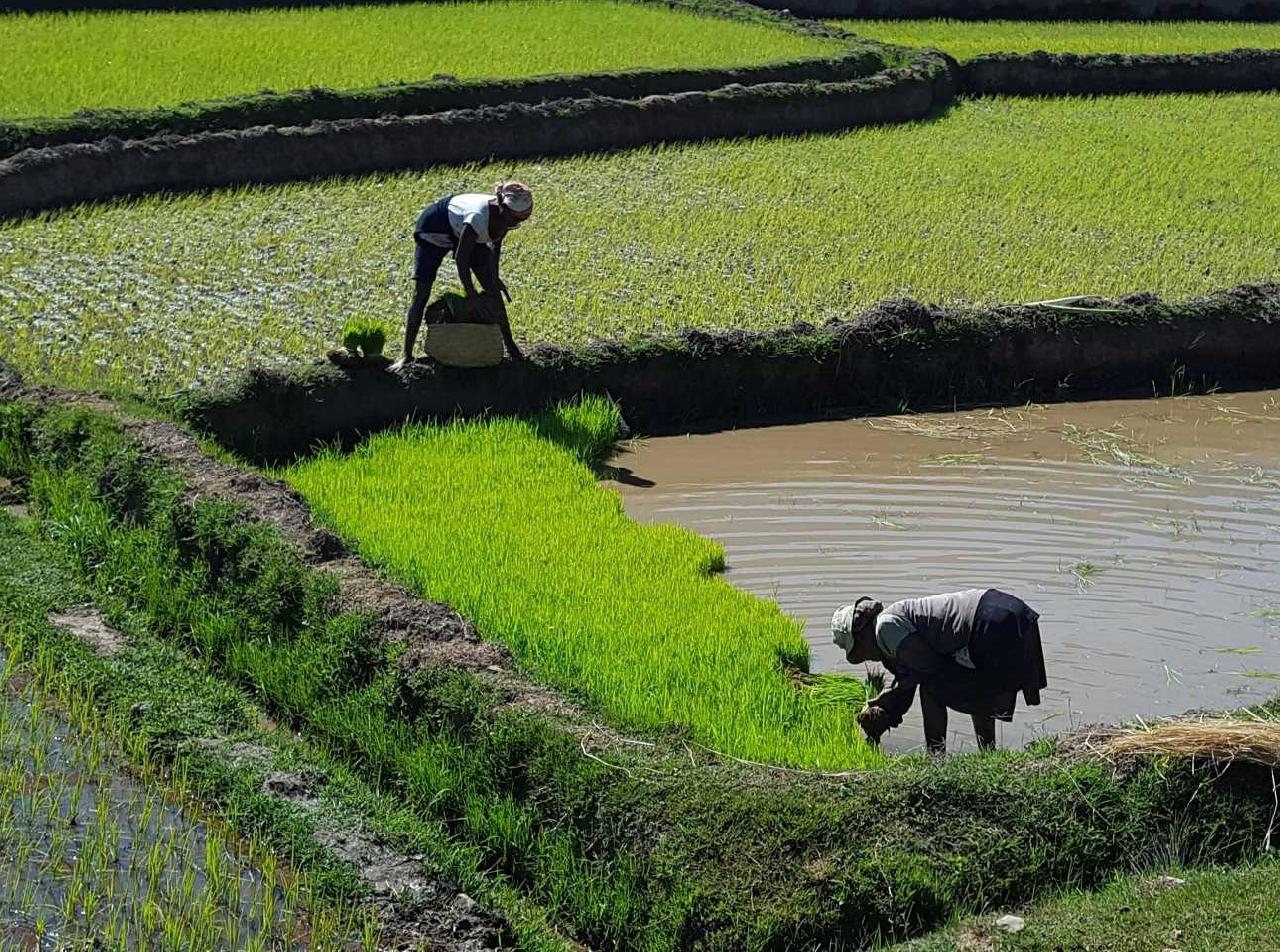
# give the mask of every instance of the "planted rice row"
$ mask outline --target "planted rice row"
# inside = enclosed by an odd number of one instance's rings
[[[605,0],[494,0],[490,2],[431,3],[226,11],[57,13],[33,15],[0,15],[0,49],[23,51],[0,71],[0,117],[62,116],[83,108],[155,107],[272,89],[282,91],[307,87],[354,88],[386,83],[430,80],[440,74],[459,79],[512,78],[559,73],[585,73],[646,68],[719,67],[828,55],[840,49],[835,43],[762,25],[697,15],[653,5]]]
[[[776,605],[737,590],[713,573],[723,566],[723,548],[678,526],[644,526],[628,520],[619,495],[600,486],[585,459],[612,441],[620,423],[616,406],[599,397],[557,410],[549,422],[506,418],[438,426],[411,425],[372,438],[349,455],[334,451],[299,463],[284,473],[320,516],[356,546],[362,557],[409,583],[420,594],[449,604],[474,621],[482,634],[506,645],[530,674],[579,698],[611,723],[645,731],[683,730],[690,741],[733,756],[800,766],[838,769],[875,764],[879,756],[862,741],[854,719],[858,703],[834,704],[797,689],[785,667],[807,667],[807,648],[798,622],[783,615]]]
[[[1077,294],[1116,295],[1143,290],[1180,298],[1280,272],[1280,94],[967,101],[935,121],[817,136],[691,145],[556,160],[515,162],[171,197],[88,207],[0,227],[0,359],[14,361],[37,382],[170,391],[249,364],[282,364],[312,358],[337,341],[347,317],[378,317],[399,328],[411,292],[412,223],[423,206],[444,193],[481,188],[509,175],[530,182],[537,198],[533,218],[508,240],[502,260],[516,336],[527,342],[622,338],[686,327],[763,328],[852,317],[881,298],[905,295],[948,304],[1021,302]],[[451,262],[442,267],[438,290],[457,286]]]
[[[962,60],[989,53],[1028,53],[1037,51],[1088,54],[1173,54],[1214,52],[1242,48],[1280,48],[1280,23],[1201,21],[1049,21],[928,19],[924,20],[876,20],[854,19],[836,21],[835,25],[869,39],[915,47],[934,47]]]

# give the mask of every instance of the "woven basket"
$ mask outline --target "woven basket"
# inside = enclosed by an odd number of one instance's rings
[[[501,363],[505,355],[505,347],[500,329],[494,324],[451,323],[429,325],[423,349],[427,355],[443,365],[466,368],[490,367]]]

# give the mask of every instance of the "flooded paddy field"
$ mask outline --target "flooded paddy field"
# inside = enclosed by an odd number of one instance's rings
[[[0,786],[7,809],[0,819],[0,949],[361,949],[359,926],[327,909],[310,910],[309,892],[284,864],[269,853],[191,815],[181,795],[173,789],[149,783],[126,771],[108,736],[93,725],[84,711],[67,713],[50,708],[47,699],[7,668],[0,652]]]
[[[654,439],[634,445],[613,462],[632,474],[618,484],[629,514],[642,522],[676,522],[725,544],[728,582],[776,600],[786,612],[805,621],[813,671],[856,673],[829,639],[831,610],[866,593],[883,601],[972,587],[997,587],[1022,597],[1041,613],[1050,683],[1039,708],[1020,707],[1013,723],[999,726],[1004,744],[1017,744],[1076,725],[1248,705],[1280,692],[1280,391],[1259,393],[1088,403],[871,418]],[[890,749],[907,749],[923,742],[918,706],[886,743]],[[968,718],[952,716],[953,748],[973,743]]]

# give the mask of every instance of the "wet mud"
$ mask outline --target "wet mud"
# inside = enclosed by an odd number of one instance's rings
[[[630,447],[613,461],[626,478],[615,483],[634,519],[679,523],[726,545],[729,582],[779,602],[785,611],[805,621],[813,670],[861,674],[830,642],[831,610],[865,593],[885,601],[970,587],[997,587],[1021,596],[1041,612],[1050,683],[1040,707],[1020,708],[1013,723],[999,726],[1004,744],[1018,744],[1085,724],[1243,706],[1280,693],[1280,392],[1086,403],[872,418],[653,439]],[[888,741],[894,750],[917,746],[922,738],[918,706]],[[952,715],[952,748],[973,743],[968,718]]]

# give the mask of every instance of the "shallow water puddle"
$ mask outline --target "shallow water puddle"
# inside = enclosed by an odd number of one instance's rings
[[[170,948],[207,949],[308,948],[314,933],[295,880],[265,855],[252,864],[228,835],[190,818],[169,791],[146,785],[123,770],[107,739],[48,708],[31,688],[11,679],[0,651],[0,788],[7,809],[0,819],[0,947],[31,949],[93,948],[146,949]],[[350,946],[345,942],[324,944],[331,948]]]
[[[1001,726],[1004,744],[1017,744],[1071,725],[1251,704],[1280,691],[1280,390],[1259,393],[1074,404],[860,419],[653,439],[630,448],[613,462],[632,474],[616,484],[633,519],[679,523],[725,544],[731,583],[773,599],[806,624],[813,670],[856,673],[829,639],[832,609],[865,593],[885,601],[970,587],[997,587],[1021,596],[1041,612],[1050,683],[1039,708],[1020,708],[1013,724]],[[890,742],[895,749],[915,746],[922,738],[917,707]],[[953,746],[972,740],[967,717],[952,715]]]

